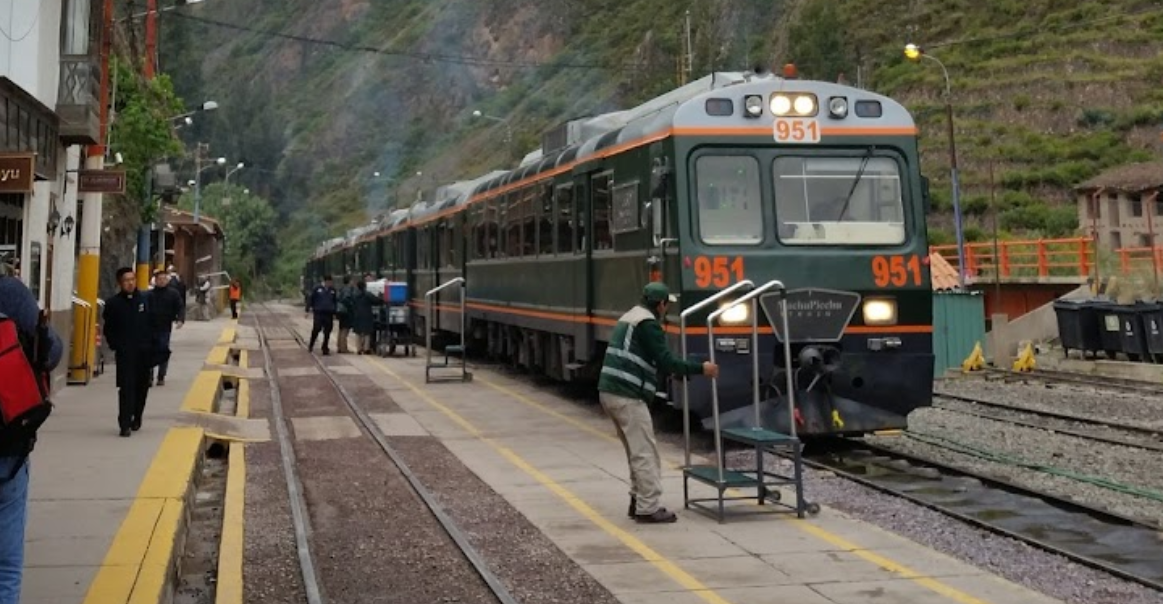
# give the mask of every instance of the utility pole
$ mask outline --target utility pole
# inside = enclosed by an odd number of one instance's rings
[[[103,193],[85,193],[80,195],[81,207],[80,242],[78,253],[76,288],[78,297],[87,303],[88,307],[81,317],[74,317],[70,356],[68,384],[87,384],[91,379],[96,357],[96,343],[95,338],[98,304]],[[114,20],[114,0],[104,0],[102,11],[99,96],[97,100],[100,119],[99,144],[89,146],[86,150],[85,167],[91,170],[103,170],[109,136],[110,61]]]
[[[690,11],[688,8],[685,13],[685,27],[687,54],[686,66],[683,84],[692,76],[693,70],[693,44],[691,30],[691,24]]]
[[[156,69],[157,45],[157,18],[158,14],[157,5],[157,0],[147,0],[147,9],[145,17],[145,48],[144,74],[147,80],[153,79]]]
[[[200,223],[201,189],[202,155],[205,143],[199,142],[196,147],[195,154],[195,198],[194,221],[196,225]]]
[[[1002,269],[999,248],[999,231],[995,181],[994,160],[992,155],[989,162],[990,202],[992,217],[994,269],[995,275],[995,297],[996,295],[995,313],[999,312],[1002,307],[1001,303],[1002,301],[1001,274]]]

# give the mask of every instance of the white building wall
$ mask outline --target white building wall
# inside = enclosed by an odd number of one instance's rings
[[[7,77],[51,109],[56,105],[59,80],[61,0],[0,0],[0,28],[9,35],[0,35],[0,75]]]

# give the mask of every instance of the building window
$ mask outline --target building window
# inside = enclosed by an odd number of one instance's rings
[[[1134,194],[1129,197],[1132,217],[1143,217],[1143,204],[1140,195]]]

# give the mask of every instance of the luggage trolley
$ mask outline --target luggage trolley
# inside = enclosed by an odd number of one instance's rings
[[[368,291],[382,295],[385,305],[377,307],[375,331],[375,345],[377,354],[382,357],[393,356],[400,345],[403,356],[416,356],[410,323],[410,310],[408,306],[408,285],[403,282],[392,282],[385,280],[368,283]]]

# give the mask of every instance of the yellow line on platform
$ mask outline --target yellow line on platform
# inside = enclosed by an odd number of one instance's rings
[[[170,428],[142,481],[135,498],[86,594],[84,604],[154,604],[162,600],[163,592],[168,586],[175,556],[175,548],[185,515],[185,504],[201,449],[203,434],[201,428]]]
[[[707,588],[689,587],[686,578],[698,582],[640,541],[603,518],[563,487],[555,483],[508,449],[486,437],[470,422],[420,389],[376,359],[372,359],[381,370],[406,386],[428,403],[438,409],[472,435],[491,445],[510,461],[564,499],[585,516],[604,530],[620,540],[645,559],[653,563],[663,572],[707,601],[723,602],[713,591],[708,593],[718,599],[710,600],[708,594],[699,590]],[[864,548],[813,524],[797,518],[789,518],[793,526],[817,538],[845,550],[885,570],[898,575],[960,604],[989,604],[988,602],[925,575],[875,552]],[[612,429],[608,432],[597,429],[585,422],[558,411],[512,389],[478,377],[475,380],[522,403],[563,421],[583,431],[611,442],[619,442]],[[741,492],[731,489],[730,494],[741,497]],[[673,468],[681,468],[680,464],[668,463]]]
[[[797,528],[817,538],[849,552],[885,570],[899,575],[939,594],[961,604],[989,604],[988,602],[954,588],[911,569],[884,556],[864,548],[813,524],[797,518],[789,518]],[[544,404],[511,389],[478,377],[475,380],[526,405],[558,418],[586,432],[612,442],[618,442],[617,437],[613,434],[600,431],[584,422],[557,411]],[[742,492],[730,488],[727,492],[733,496],[745,496]],[[682,465],[670,462],[671,467],[681,469]]]
[[[227,482],[224,502],[223,525],[219,550],[215,604],[243,604],[244,517],[246,472],[244,447],[243,443],[233,443],[229,449]]]
[[[236,329],[233,325],[225,328],[221,334],[218,343],[221,344],[233,344],[236,338]]]
[[[223,345],[219,345],[212,348],[206,359],[206,363],[212,365],[226,365],[229,363],[230,347]]]
[[[620,528],[605,518],[568,489],[554,481],[507,447],[487,437],[468,420],[432,397],[398,374],[389,369],[380,360],[372,358],[379,369],[407,387],[428,404],[439,410],[469,433],[492,447],[503,457],[557,495],[590,521],[622,543],[687,590],[710,604],[729,604],[731,603],[670,560],[654,550],[632,534]]]

